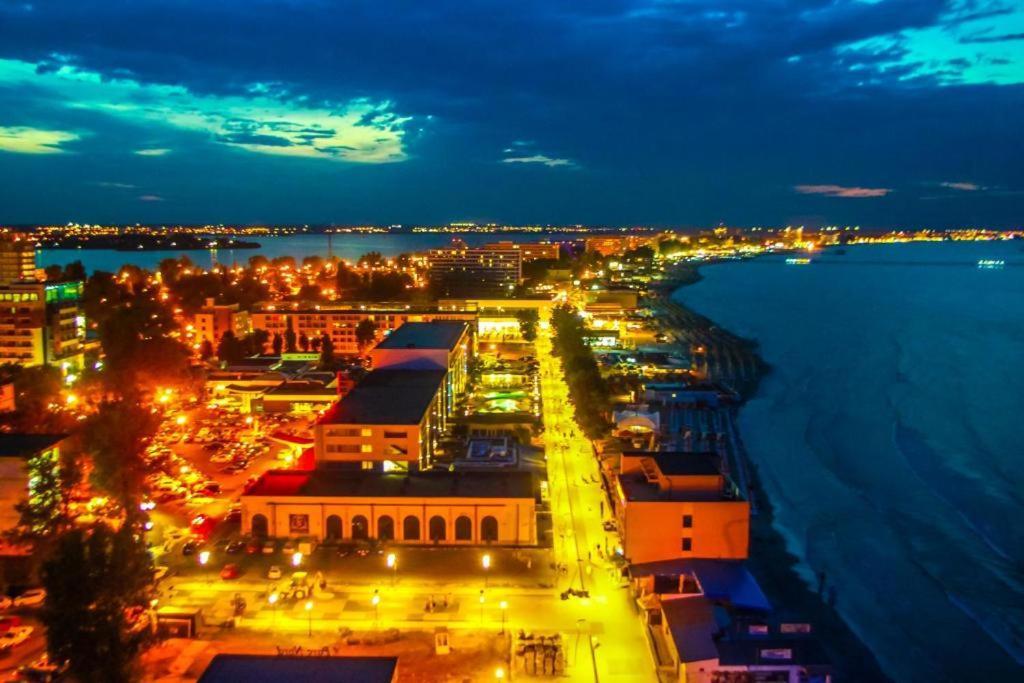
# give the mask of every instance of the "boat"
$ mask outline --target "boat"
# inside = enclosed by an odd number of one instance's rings
[[[786,259],[785,262],[788,265],[807,265],[811,263],[811,259],[803,257],[792,257]]]
[[[982,259],[977,262],[977,267],[980,269],[1002,269],[1005,265],[1005,261],[1000,259]]]

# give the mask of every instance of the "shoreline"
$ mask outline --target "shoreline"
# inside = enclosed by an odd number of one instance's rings
[[[789,550],[784,536],[774,525],[774,504],[761,487],[757,464],[744,446],[737,426],[738,451],[734,456],[741,460],[748,477],[752,512],[750,524],[751,550],[747,564],[768,598],[778,611],[799,616],[810,621],[821,644],[834,666],[836,681],[889,681],[873,653],[833,607],[828,604],[824,593],[815,592],[802,577],[798,569],[802,560]],[[756,341],[737,336],[672,298],[675,292],[702,280],[701,267],[722,262],[712,261],[696,265],[688,263],[677,266],[669,279],[655,288],[650,300],[677,314],[665,324],[673,332],[684,338],[725,344],[727,348],[717,354],[728,359],[742,353],[742,366],[748,374],[733,386],[740,398],[732,412],[733,422],[748,400],[756,397],[761,380],[771,372],[771,366],[761,358]],[[680,323],[693,326],[693,329],[677,329]],[[709,347],[704,356],[712,355]]]

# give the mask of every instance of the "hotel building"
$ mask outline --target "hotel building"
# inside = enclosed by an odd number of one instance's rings
[[[522,252],[515,248],[469,248],[461,245],[451,248],[430,250],[427,256],[431,289],[438,297],[454,297],[470,295],[509,295],[522,280]]]

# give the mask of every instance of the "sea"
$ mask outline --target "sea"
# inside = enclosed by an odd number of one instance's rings
[[[387,257],[446,246],[453,240],[452,233],[342,233],[329,236],[321,233],[310,233],[281,236],[243,236],[244,240],[258,242],[261,246],[255,249],[173,250],[145,250],[131,251],[75,249],[42,249],[37,253],[38,266],[63,265],[76,260],[81,261],[89,273],[98,270],[114,272],[128,263],[152,270],[164,259],[186,256],[199,266],[206,268],[217,264],[230,266],[234,264],[245,265],[250,257],[259,254],[271,259],[283,256],[290,256],[300,260],[304,257],[333,255],[346,261],[355,261],[364,254],[375,251]],[[521,242],[580,240],[585,235],[552,231],[541,233],[461,233],[457,236],[472,247],[503,240]]]
[[[776,512],[775,523],[800,561],[802,577],[815,588],[819,570],[836,590],[836,607],[895,681],[1024,681],[1024,241],[853,246],[813,256],[809,265],[788,265],[783,255],[705,266],[701,282],[676,291],[675,299],[740,335],[756,340],[771,371],[740,413],[740,431]],[[980,269],[980,259],[1004,260],[1003,268]]]

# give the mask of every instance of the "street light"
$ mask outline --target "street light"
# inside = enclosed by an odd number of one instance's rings
[[[373,595],[371,599],[371,603],[373,604],[375,613],[374,626],[377,630],[379,623],[379,610],[380,598],[378,589],[374,589]]]
[[[501,612],[501,629],[500,633],[503,635],[505,632],[506,614],[508,606],[507,600],[501,600],[499,605]]]
[[[310,600],[305,603],[305,609],[307,614],[308,626],[308,637],[311,637],[312,633],[312,616],[313,602],[314,601]]]
[[[268,597],[268,601],[273,609],[273,626],[276,627],[276,605],[278,601],[279,597],[278,592],[272,592]]]
[[[201,568],[205,571],[206,565],[208,564],[210,557],[210,552],[205,550],[198,553],[198,561]],[[211,582],[210,576],[206,572],[206,579],[208,586]]]
[[[504,669],[501,667],[497,667],[495,671],[495,679],[500,680],[504,679],[505,675]]]
[[[485,579],[485,589],[488,584],[489,570],[491,566],[491,558],[490,554],[484,554],[482,558],[482,566],[484,571]]]
[[[392,569],[392,585],[394,586],[397,580],[397,559],[396,554],[392,552],[387,555],[386,560],[386,564],[388,568]]]
[[[301,565],[303,558],[303,554],[300,552],[295,552],[291,558],[292,565],[295,567],[299,567]]]

